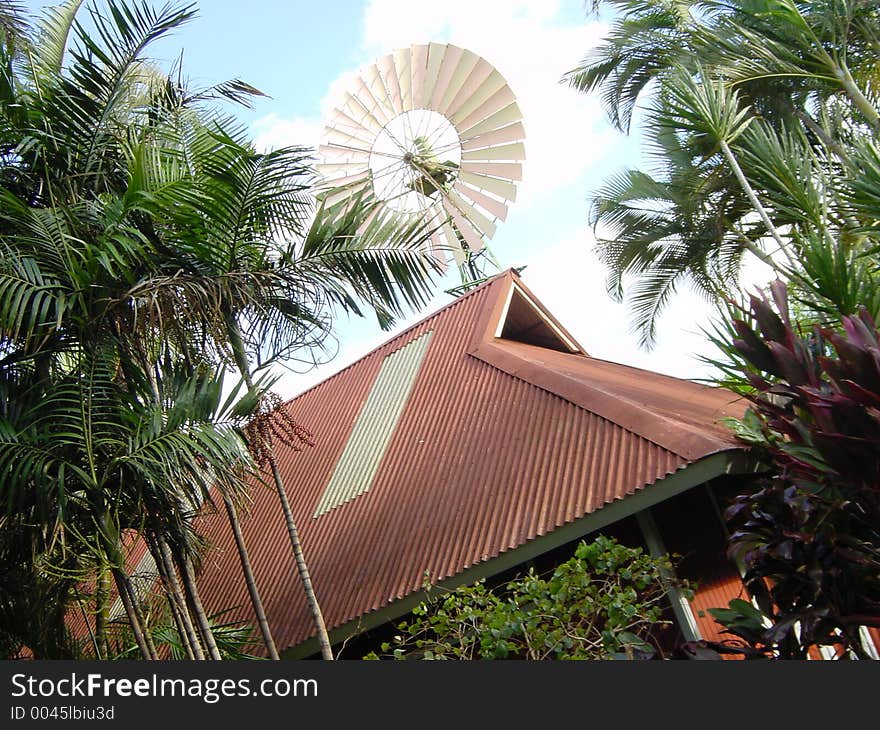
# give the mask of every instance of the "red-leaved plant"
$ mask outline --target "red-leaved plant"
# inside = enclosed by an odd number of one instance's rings
[[[744,581],[757,607],[741,600],[711,612],[736,639],[711,648],[753,657],[806,658],[811,647],[834,646],[840,656],[869,657],[860,638],[860,626],[880,626],[880,345],[876,324],[865,310],[842,320],[840,331],[817,327],[803,334],[791,322],[785,284],[777,280],[771,287],[773,304],[765,297],[751,297],[750,312],[756,327],[739,318],[734,324],[738,337],[732,344],[748,364],[744,370],[755,391],[747,396],[752,404],[743,420],[732,423],[738,438],[749,444],[768,469],[755,492],[737,496],[725,514],[733,530],[729,543],[730,554],[744,566]]]

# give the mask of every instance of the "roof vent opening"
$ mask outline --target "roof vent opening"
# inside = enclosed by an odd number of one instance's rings
[[[506,307],[496,332],[496,337],[566,353],[576,353],[581,351],[577,345],[523,290],[514,285],[511,289]]]

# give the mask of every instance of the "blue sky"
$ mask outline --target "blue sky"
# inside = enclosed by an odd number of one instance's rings
[[[604,291],[604,271],[592,252],[593,236],[587,222],[587,197],[610,173],[640,161],[639,135],[627,138],[609,128],[596,100],[558,84],[561,75],[575,65],[601,38],[606,25],[587,14],[583,0],[445,0],[441,4],[404,0],[334,0],[322,2],[202,0],[195,20],[153,49],[153,56],[172,63],[183,48],[185,74],[198,84],[210,84],[238,76],[269,95],[257,100],[253,110],[236,110],[237,117],[251,126],[258,146],[317,145],[326,116],[359,67],[399,47],[431,41],[455,43],[484,57],[503,74],[516,95],[524,114],[527,158],[517,201],[490,245],[503,267],[527,265],[523,279],[592,355],[684,377],[705,377],[707,370],[694,357],[694,352],[712,353],[698,330],[709,316],[709,305],[690,292],[681,291],[660,323],[658,346],[650,354],[638,349],[625,304],[615,304]],[[331,363],[305,375],[286,374],[276,389],[289,397],[359,357],[387,337],[371,320],[341,321],[338,325],[339,354]],[[450,298],[440,292],[430,308],[444,305]],[[45,3],[30,1],[27,6],[40,9]],[[417,320],[425,313],[412,316],[402,326]]]

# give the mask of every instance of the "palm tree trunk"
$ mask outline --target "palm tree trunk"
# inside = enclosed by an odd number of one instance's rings
[[[179,561],[180,572],[184,588],[193,610],[198,628],[207,649],[208,655],[212,660],[222,660],[222,659],[198,592],[191,560],[184,556]]]
[[[180,605],[172,587],[163,567],[159,566],[159,572],[164,585],[167,602],[169,606],[180,641],[181,645],[188,660],[195,660],[195,654],[188,635],[186,631]]]
[[[120,568],[112,567],[111,571],[116,583],[117,591],[125,609],[131,628],[143,659],[148,660],[153,659],[145,638],[145,634],[140,617],[134,609],[128,589],[128,576]]]
[[[110,590],[106,565],[102,564],[99,569],[97,580],[95,600],[96,604],[95,617],[95,636],[98,659],[109,659],[109,650],[107,632]]]
[[[121,572],[124,577],[124,587],[127,591],[130,602],[134,613],[140,625],[145,643],[152,660],[158,660],[158,654],[151,634],[141,608],[139,599],[129,576],[123,571]]]
[[[90,637],[95,654],[95,658],[99,660],[102,658],[101,652],[96,638],[96,634],[93,630],[83,603],[83,599],[75,585],[73,591],[74,596],[80,610],[85,625]]]
[[[852,76],[846,64],[841,62],[840,64],[834,64],[834,73],[847,93],[853,101],[857,107],[865,116],[869,122],[875,129],[880,127],[880,113],[867,98],[858,86]]]
[[[124,569],[124,562],[118,532],[110,518],[109,510],[105,509],[103,513],[102,526],[100,532],[104,548],[104,552],[109,561],[110,569],[116,584],[118,594],[124,608],[141,654],[142,658],[146,660],[157,659],[154,644],[146,629],[142,615],[137,606],[137,600],[128,575]]]
[[[153,555],[170,610],[183,648],[188,659],[195,660],[195,655],[185,625],[181,609],[181,599],[179,583],[175,584],[169,574],[158,545],[160,538],[150,540],[150,548]]]
[[[297,568],[311,613],[317,630],[317,636],[323,660],[334,660],[332,649],[321,609],[314,590],[292,513],[275,457],[273,446],[269,442],[268,447],[268,458],[284,515],[287,529]]]
[[[196,630],[193,624],[188,605],[178,579],[170,549],[164,539],[160,537],[157,541],[161,564],[172,587],[172,591],[180,613],[184,631],[184,638],[195,660],[204,660],[205,656]]]
[[[270,439],[266,446],[273,478],[282,508],[296,566],[313,620],[322,656],[326,660],[333,660],[333,653],[322,612],[314,590],[294,519],[281,475],[274,454],[274,447]],[[227,319],[229,337],[236,363],[248,389],[253,389],[253,382],[242,337],[237,323],[230,315]]]
[[[753,188],[746,178],[728,143],[722,138],[720,145],[722,152],[741,186],[770,234],[774,239],[792,267],[796,270],[797,265],[776,227],[770,219],[766,210],[758,198]]]
[[[258,590],[246,546],[243,537],[240,524],[235,506],[227,496],[223,495],[224,503],[235,540],[242,569],[245,579],[247,588],[264,642],[270,659],[275,660],[280,659],[268,622],[263,604]]]

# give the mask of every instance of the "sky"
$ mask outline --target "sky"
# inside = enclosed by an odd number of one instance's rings
[[[318,146],[326,118],[361,67],[397,48],[426,42],[454,43],[483,57],[505,77],[523,111],[527,157],[515,204],[489,245],[503,268],[525,266],[523,281],[592,356],[686,378],[707,377],[710,371],[696,356],[714,354],[701,330],[710,320],[712,305],[691,291],[679,290],[659,322],[658,343],[650,353],[639,348],[626,303],[615,303],[605,291],[605,271],[593,252],[594,238],[588,222],[588,195],[615,171],[640,164],[642,147],[637,128],[629,138],[610,127],[595,97],[583,95],[560,83],[560,78],[602,40],[607,24],[589,13],[584,0],[449,0],[428,3],[411,0],[333,0],[329,2],[290,0],[201,0],[196,19],[153,48],[151,55],[169,64],[183,51],[183,70],[199,86],[239,77],[266,93],[250,110],[236,108],[235,114],[249,126],[258,147],[268,148],[291,144]],[[344,315],[337,321],[335,358],[306,374],[286,371],[274,389],[289,398],[355,360],[389,338],[372,319],[349,319]],[[438,285],[438,294],[427,309],[401,322],[396,332],[451,300],[442,290],[458,283],[451,275]],[[36,10],[46,3],[31,1],[28,6]],[[761,280],[760,270],[747,278]]]

